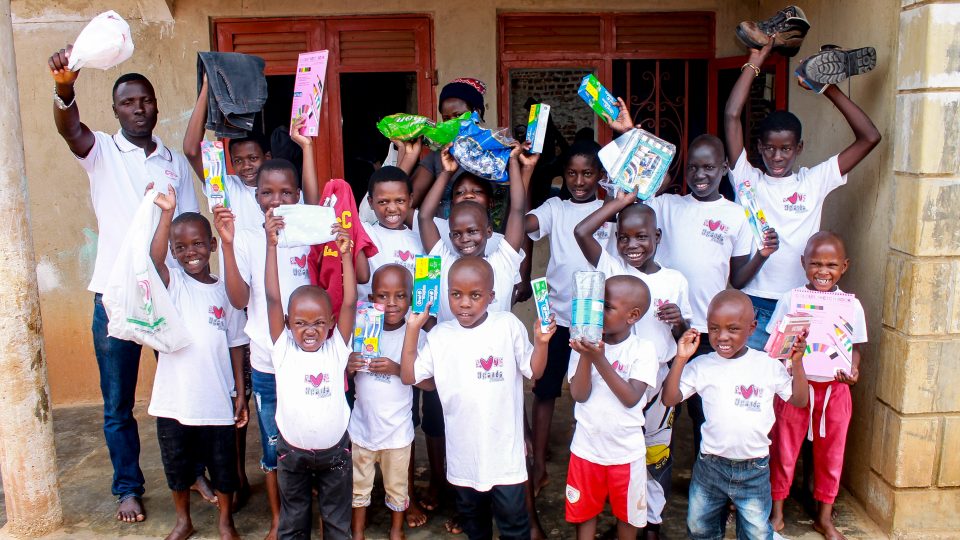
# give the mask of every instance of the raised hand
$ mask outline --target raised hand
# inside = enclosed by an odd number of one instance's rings
[[[213,213],[214,217],[214,225],[220,237],[222,243],[227,244],[232,244],[235,236],[235,217],[231,210],[219,204],[214,207]]]
[[[279,231],[285,226],[283,217],[274,215],[274,209],[270,208],[266,213],[264,227],[268,245],[276,247],[279,242]]]
[[[694,328],[690,328],[684,332],[678,342],[677,359],[684,361],[689,360],[696,352],[699,346],[701,337],[700,332]]]
[[[452,173],[456,172],[459,167],[459,165],[455,159],[450,152],[452,145],[452,143],[444,147],[440,154],[442,167],[444,171]]]
[[[350,236],[349,232],[338,223],[335,223],[331,228],[331,233],[336,235],[335,241],[341,258],[352,253],[354,243]]]
[[[306,122],[306,116],[301,116],[296,118],[292,124],[289,131],[290,138],[299,146],[303,149],[310,147],[312,144],[313,138],[300,133],[304,130]]]
[[[619,109],[619,113],[616,119],[606,119],[609,127],[613,130],[619,133],[624,133],[635,128],[633,121],[628,108],[622,98],[617,98]]]
[[[546,327],[541,326],[540,321],[534,322],[534,330],[535,342],[539,342],[545,344],[549,343],[550,340],[556,331],[557,326],[553,314],[551,314],[548,321],[543,321],[548,323]]]
[[[173,185],[168,185],[168,192],[165,194],[159,192],[154,202],[162,211],[173,211],[176,207],[176,193]],[[152,184],[147,188],[152,187]]]
[[[73,85],[79,74],[79,70],[75,72],[68,69],[69,59],[72,49],[72,45],[68,44],[65,48],[53,53],[48,60],[48,66],[55,83],[59,85]]]
[[[775,229],[771,227],[764,232],[763,248],[759,250],[759,254],[764,257],[768,257],[778,250],[779,246],[779,239],[778,234]]]

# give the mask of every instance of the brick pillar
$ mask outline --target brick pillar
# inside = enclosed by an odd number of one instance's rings
[[[892,206],[894,220],[886,269],[882,328],[870,463],[870,476],[866,504],[873,518],[894,536],[903,538],[940,533],[955,534],[960,528],[960,321],[960,1],[932,3],[901,0],[894,151],[895,194]]]

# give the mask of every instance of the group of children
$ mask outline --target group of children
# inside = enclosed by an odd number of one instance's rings
[[[418,141],[397,142],[397,166],[384,166],[371,176],[367,200],[376,220],[363,226],[377,250],[371,257],[356,249],[358,223],[334,225],[337,254],[342,264],[342,301],[336,306],[327,291],[312,284],[304,265],[309,249],[277,246],[284,219],[273,212],[283,204],[319,204],[320,192],[308,139],[293,125],[291,138],[304,149],[303,178],[289,161],[274,159],[256,139],[233,139],[228,147],[238,176],[229,178],[230,207],[214,209],[215,238],[209,221],[198,213],[174,214],[176,195],[171,191],[156,198],[163,215],[150,249],[156,267],[195,339],[188,349],[161,355],[149,413],[156,415],[164,467],[179,517],[170,539],[190,536],[189,491],[199,468],[208,470],[219,502],[221,536],[237,537],[231,517],[233,494],[246,482],[236,428],[246,426],[249,392],[254,396],[272,517],[271,538],[310,538],[313,496],[317,496],[325,539],[363,538],[376,464],[382,472],[392,540],[427,521],[421,509],[436,509],[449,484],[455,492],[457,516],[447,527],[472,539],[492,538],[494,521],[502,539],[540,537],[535,497],[548,480],[545,467],[553,409],[567,379],[576,421],[566,481],[566,517],[581,538],[594,538],[598,516],[609,501],[620,538],[657,538],[672,483],[671,433],[676,406],[687,400],[698,451],[691,484],[687,528],[691,538],[721,538],[732,503],[740,538],[768,538],[783,526],[783,510],[803,436],[812,430],[816,499],[822,504],[814,526],[828,538],[843,538],[832,522],[850,413],[850,386],[858,379],[859,353],[855,344],[852,367],[830,380],[807,380],[803,369],[804,339],[796,341],[786,365],[762,352],[767,334],[791,308],[790,290],[833,291],[849,264],[841,238],[819,230],[823,201],[880,140],[867,115],[834,85],[823,91],[852,127],[856,141],[823,164],[793,172],[803,145],[799,120],[785,110],[772,113],[760,124],[758,146],[764,170],[748,163],[740,117],[751,85],[774,40],[752,53],[726,105],[726,144],[708,134],[691,142],[683,172],[688,195],[663,194],[640,203],[632,192],[601,199],[598,188],[605,174],[595,142],[577,142],[564,158],[563,179],[570,198],[555,197],[529,210],[530,181],[539,156],[517,143],[509,158],[509,201],[502,235],[493,232],[491,183],[462,169],[446,148],[423,159]],[[553,314],[528,329],[511,311],[522,262],[530,257],[526,239],[549,242],[548,280]],[[571,339],[573,274],[596,269],[606,276],[602,341]],[[414,256],[439,255],[442,261],[438,316],[411,312]],[[358,298],[384,305],[380,358],[366,359],[351,349]],[[720,196],[720,184],[728,175],[735,186],[750,182],[772,226],[757,248],[741,206]],[[444,87],[439,108],[444,117],[483,110],[482,83],[464,78]],[[430,488],[417,504],[412,493],[414,426],[425,431],[430,463]],[[184,142],[184,151],[202,178],[198,157],[207,103],[204,84]],[[524,378],[535,381],[530,456],[525,447]],[[621,115],[609,124],[617,132],[633,129],[627,105],[620,101]],[[857,303],[853,342],[867,341],[862,309]],[[221,249],[221,277],[210,274],[210,256]],[[244,374],[244,345],[249,342],[250,375]],[[348,405],[346,380],[351,378],[356,401]],[[169,248],[180,268],[165,266]]]

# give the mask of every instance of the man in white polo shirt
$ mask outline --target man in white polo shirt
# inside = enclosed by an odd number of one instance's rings
[[[112,92],[114,114],[121,127],[115,135],[92,131],[81,122],[73,88],[79,73],[67,70],[71,45],[51,55],[47,63],[54,81],[54,118],[58,131],[89,177],[92,201],[97,220],[99,234],[94,272],[88,289],[95,294],[92,330],[104,404],[104,434],[114,470],[112,492],[118,499],[117,520],[135,523],[146,519],[143,505],[144,479],[139,463],[140,440],[133,412],[141,345],[107,336],[107,318],[101,299],[122,242],[145,190],[151,183],[163,194],[171,184],[177,190],[177,213],[199,211],[189,165],[183,155],[166,147],[153,133],[158,113],[154,89],[146,77],[131,72],[117,79]]]

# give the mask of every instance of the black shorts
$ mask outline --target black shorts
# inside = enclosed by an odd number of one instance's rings
[[[422,409],[421,428],[425,435],[433,437],[442,437],[445,433],[445,426],[443,416],[443,411],[439,396],[437,391],[430,391],[422,390],[421,395]]]
[[[555,333],[549,342],[548,349],[547,365],[541,378],[536,381],[533,388],[533,392],[536,397],[543,399],[555,399],[561,396],[563,384],[568,371],[571,352],[569,343],[570,337],[570,328],[557,325]]]
[[[186,426],[174,419],[157,417],[157,433],[163,467],[169,488],[174,491],[188,491],[197,478],[197,464],[205,464],[210,474],[211,485],[217,491],[223,493],[232,493],[237,489],[238,475],[236,449],[236,429],[234,425],[216,426]]]
[[[420,404],[421,402],[421,390],[414,386],[413,388],[412,411],[412,420],[414,428],[420,426],[421,422]]]

